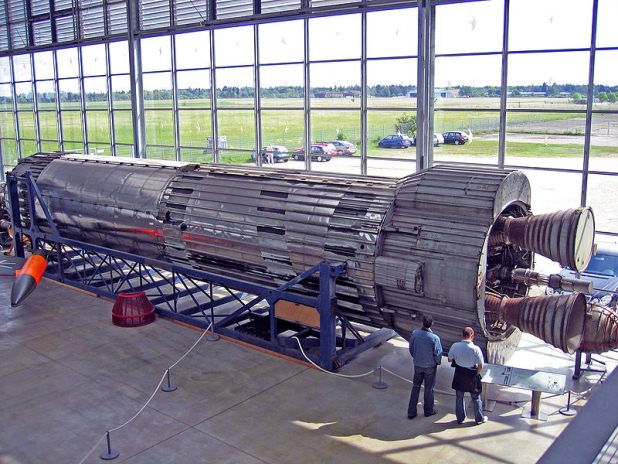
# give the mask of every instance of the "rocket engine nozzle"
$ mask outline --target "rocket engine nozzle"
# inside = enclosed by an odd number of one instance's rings
[[[618,314],[615,309],[595,304],[589,304],[585,319],[584,331],[580,345],[579,350],[588,353],[603,353],[618,348]]]
[[[589,207],[560,211],[552,213],[514,218],[515,217],[501,216],[496,220],[490,238],[490,245],[513,244],[542,255],[580,272],[585,269],[594,253],[594,233],[595,229],[593,212]]]
[[[579,348],[583,333],[586,314],[586,301],[584,295],[579,293],[574,293],[569,295],[528,297],[518,298],[499,297],[492,295],[485,295],[485,310],[498,314],[499,319],[503,320],[517,327],[524,332],[529,333],[562,350],[567,353],[572,353]]]

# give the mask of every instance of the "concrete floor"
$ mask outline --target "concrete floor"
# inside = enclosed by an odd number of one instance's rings
[[[488,423],[476,427],[472,421],[457,426],[450,384],[453,369],[445,362],[438,374],[437,415],[431,418],[419,417],[411,421],[405,417],[410,385],[387,373],[388,390],[373,390],[374,375],[353,380],[325,374],[298,362],[273,356],[229,341],[211,342],[204,340],[172,372],[172,380],[179,388],[173,393],[160,393],[135,421],[112,435],[112,446],[121,453],[115,462],[138,463],[388,463],[529,463],[537,460],[571,419],[557,413],[566,402],[566,395],[543,399],[543,408],[550,414],[547,422],[521,418],[521,412],[531,395],[525,391],[492,388],[489,396],[499,399]],[[110,321],[112,303],[47,281],[19,308],[8,307],[11,278],[0,279],[0,387],[0,451],[22,463],[79,463],[106,431],[123,423],[144,405],[167,367],[180,357],[198,338],[201,332],[162,319],[142,328],[117,328]],[[351,374],[367,372],[380,365],[410,379],[411,362],[405,341],[398,339],[364,354],[340,372]],[[527,337],[514,357],[511,365],[568,373],[572,366],[572,358]],[[584,392],[600,378],[591,374],[571,387]],[[101,443],[85,462],[98,462],[104,447]],[[584,399],[577,401],[576,409],[586,403]],[[606,359],[613,368],[617,359]]]

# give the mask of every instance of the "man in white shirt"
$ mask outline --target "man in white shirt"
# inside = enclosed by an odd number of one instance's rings
[[[456,413],[457,421],[460,425],[466,418],[464,399],[464,393],[469,392],[472,398],[476,424],[481,424],[487,422],[488,418],[483,415],[482,406],[482,402],[480,396],[482,390],[482,386],[480,380],[480,373],[483,368],[483,355],[479,347],[473,344],[474,334],[474,330],[470,327],[463,328],[463,340],[452,345],[448,354],[448,360],[455,363],[455,373],[453,378],[452,387],[456,392]]]

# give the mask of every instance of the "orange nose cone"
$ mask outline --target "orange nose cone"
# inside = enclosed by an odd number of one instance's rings
[[[12,287],[11,294],[11,306],[16,306],[22,303],[34,290],[44,275],[47,265],[47,260],[40,252],[37,252],[28,258],[21,269],[16,273],[17,277]]]

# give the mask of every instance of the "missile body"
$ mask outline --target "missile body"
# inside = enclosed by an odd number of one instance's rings
[[[522,172],[491,168],[438,166],[398,179],[218,165],[207,165],[74,155],[40,154],[23,159],[13,171],[18,177],[30,170],[60,233],[64,237],[273,287],[281,285],[319,262],[346,263],[347,273],[336,282],[337,312],[349,320],[377,327],[391,327],[405,338],[419,325],[423,314],[433,315],[435,331],[441,336],[445,350],[461,338],[461,327],[472,326],[489,362],[502,363],[513,353],[522,330],[535,330],[535,324],[513,317],[506,318],[486,305],[486,292],[517,299],[527,296],[529,279],[511,279],[514,270],[531,268],[534,251],[581,266],[590,260],[595,226],[590,209],[537,216],[531,214],[529,181]],[[316,295],[318,286],[317,279],[294,286],[295,291]],[[568,328],[566,345],[557,337],[546,337],[549,342],[571,351],[574,338]],[[31,223],[25,200],[21,206],[21,224]],[[550,327],[539,334],[559,333],[560,327]],[[548,299],[542,308],[565,304]],[[39,219],[42,231],[51,231],[44,219]],[[541,308],[528,314],[538,315]]]
[[[44,253],[40,251],[35,251],[26,261],[20,270],[16,271],[16,278],[11,290],[11,306],[14,307],[20,304],[35,290],[43,276],[47,267],[47,260]]]

